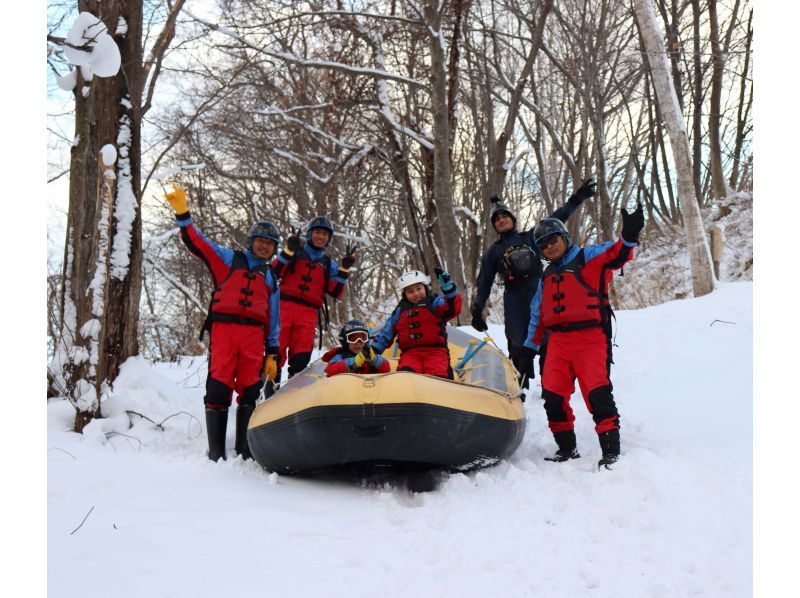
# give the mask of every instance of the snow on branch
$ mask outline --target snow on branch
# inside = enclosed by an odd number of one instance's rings
[[[376,94],[378,103],[380,107],[379,112],[396,133],[402,134],[411,138],[428,150],[433,152],[433,140],[428,136],[424,136],[411,129],[404,126],[396,119],[389,100],[388,86],[386,80],[378,80],[376,83]],[[358,26],[359,33],[366,39],[373,49],[374,59],[375,63],[381,68],[385,66],[385,59],[381,47],[381,35],[373,33],[363,27]],[[397,144],[402,145],[399,138],[397,138]]]
[[[421,81],[386,71],[350,65],[338,62],[307,59],[292,53],[276,51],[271,49],[253,44],[235,32],[222,25],[211,23],[194,15],[190,11],[184,10],[189,17],[213,31],[217,31],[235,39],[253,50],[288,63],[306,67],[336,70],[356,75],[363,75],[384,80],[391,80],[408,85],[425,91],[428,87]]]
[[[314,171],[302,160],[294,154],[277,148],[272,148],[272,152],[302,167],[314,179],[322,183],[329,183],[331,176],[323,177],[319,175]]]
[[[70,62],[75,65],[90,68],[93,74],[102,77],[111,77],[116,75],[121,65],[121,56],[117,44],[109,34],[105,25],[98,17],[88,12],[84,11],[79,14],[62,43],[65,55]]]
[[[347,143],[312,125],[301,119],[290,116],[283,110],[277,106],[273,106],[263,110],[254,111],[258,114],[267,116],[274,115],[282,117],[284,120],[298,125],[311,133],[329,141],[345,149],[353,150],[357,150],[358,146]]]
[[[475,232],[476,236],[482,236],[483,232],[482,224],[480,220],[469,208],[461,206],[454,209],[456,213],[460,212],[461,213],[475,224],[476,230]]]
[[[166,169],[152,173],[151,179],[161,181],[184,171],[199,170],[205,169],[206,165],[204,162],[193,164],[187,164],[176,167]]]

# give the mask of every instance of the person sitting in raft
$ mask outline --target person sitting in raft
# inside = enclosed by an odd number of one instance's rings
[[[437,267],[436,272],[443,296],[432,294],[430,287],[430,277],[417,270],[408,271],[399,277],[398,284],[402,296],[399,303],[378,334],[372,346],[376,354],[381,354],[396,337],[401,353],[397,370],[454,379],[447,342],[446,322],[453,319],[460,313],[462,305],[461,295],[447,272]]]
[[[388,361],[374,351],[369,344],[369,329],[362,321],[356,319],[348,321],[341,329],[339,335],[341,346],[331,349],[322,356],[322,360],[327,363],[325,372],[328,377],[343,373],[367,374],[384,373],[390,372],[390,366]]]

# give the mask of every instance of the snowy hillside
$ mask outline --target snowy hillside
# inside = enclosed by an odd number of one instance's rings
[[[202,401],[205,364],[202,360],[152,366],[142,360],[127,363],[111,398],[103,406],[108,418],[91,423],[83,436],[69,432],[74,414],[68,402],[55,400],[48,404],[48,596],[73,597],[358,596],[750,596],[752,591],[752,282],[725,283],[712,295],[619,314],[613,382],[622,418],[622,458],[612,471],[596,471],[599,448],[590,418],[579,396],[573,398],[581,458],[561,465],[543,461],[554,449],[539,398],[527,401],[528,429],[522,445],[509,461],[479,472],[448,475],[434,492],[416,495],[390,483],[366,484],[349,480],[307,480],[271,474],[235,457],[216,464],[206,460]],[[492,328],[496,339],[504,340],[501,327]]]

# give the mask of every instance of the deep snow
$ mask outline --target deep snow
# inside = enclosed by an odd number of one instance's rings
[[[207,461],[202,402],[205,360],[152,366],[142,359],[126,363],[112,396],[104,403],[105,419],[94,421],[81,436],[69,431],[74,411],[66,401],[50,400],[48,411],[48,588],[50,596],[180,597],[264,595],[301,596],[688,596],[749,596],[752,589],[752,282],[723,284],[714,294],[634,311],[619,311],[612,379],[622,418],[622,458],[612,471],[597,472],[598,445],[590,418],[579,396],[573,398],[581,459],[558,465],[543,460],[554,448],[538,397],[527,401],[528,430],[521,446],[508,461],[478,472],[449,475],[433,493],[413,494],[394,484],[300,479],[272,474],[230,455],[226,463]],[[126,415],[128,409],[163,424],[163,431],[139,415]],[[498,342],[505,341],[500,326],[491,328]],[[233,422],[230,417],[228,439],[232,446]]]

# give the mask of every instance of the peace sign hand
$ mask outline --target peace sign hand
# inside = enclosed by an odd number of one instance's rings
[[[292,253],[296,252],[302,246],[302,242],[299,236],[300,228],[291,228],[291,233],[287,239],[286,246]]]
[[[351,244],[348,244],[345,249],[345,256],[342,260],[342,264],[343,268],[348,269],[354,264],[358,257],[356,251],[359,246],[355,243]]]

